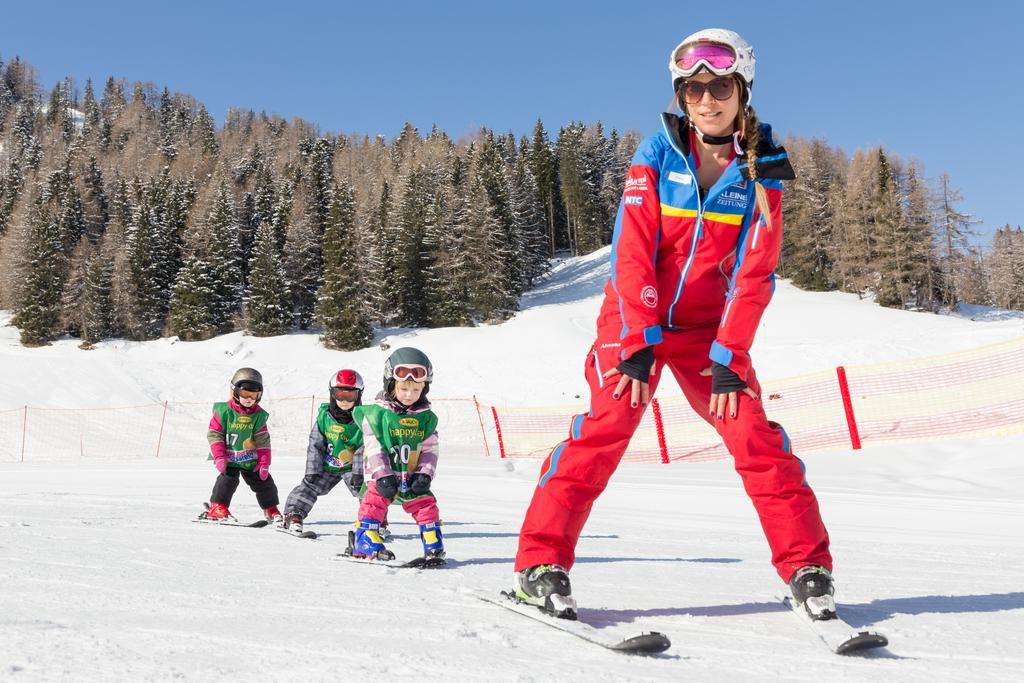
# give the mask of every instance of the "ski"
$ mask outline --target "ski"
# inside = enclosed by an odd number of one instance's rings
[[[278,526],[274,529],[279,532],[290,535],[297,538],[316,540],[320,537],[315,531],[308,530],[297,533],[287,528]]]
[[[346,561],[366,565],[372,565],[396,569],[437,569],[447,566],[447,561],[443,558],[433,558],[417,557],[410,561],[390,560],[383,560],[357,557],[342,553],[330,558],[337,561]]]
[[[646,632],[620,640],[606,636],[597,629],[583,622],[556,618],[545,612],[539,607],[523,602],[512,591],[503,591],[497,596],[483,592],[476,591],[472,593],[479,600],[507,609],[523,616],[574,636],[589,643],[617,652],[634,655],[653,655],[665,652],[671,645],[669,638],[664,634],[657,632]]]
[[[261,528],[269,525],[269,521],[265,519],[257,520],[251,523],[247,523],[236,520],[226,520],[224,521],[210,520],[203,518],[192,519],[193,522],[209,525],[242,527],[255,528]]]
[[[791,610],[793,614],[811,630],[826,647],[836,654],[845,655],[888,646],[888,638],[877,631],[858,629],[848,624],[839,617],[825,620],[813,620],[802,606],[796,605],[791,595],[779,593],[775,596]]]

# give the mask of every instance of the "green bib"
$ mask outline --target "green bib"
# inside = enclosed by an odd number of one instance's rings
[[[267,424],[269,413],[261,408],[256,412],[250,415],[240,413],[235,410],[226,402],[214,403],[213,412],[217,416],[224,431],[224,435],[227,448],[228,467],[250,470],[255,469],[257,457],[254,435]]]
[[[414,414],[400,415],[379,405],[372,404],[357,407],[352,413],[357,424],[368,424],[389,459],[391,468],[399,481],[400,496],[406,493],[410,474],[416,469],[422,443],[437,430],[438,417],[430,410]]]
[[[327,452],[322,459],[325,472],[338,473],[347,472],[351,470],[354,454],[362,445],[362,431],[357,422],[345,424],[339,422],[332,417],[329,412],[329,403],[322,403],[317,418],[317,426],[325,438],[327,445]]]

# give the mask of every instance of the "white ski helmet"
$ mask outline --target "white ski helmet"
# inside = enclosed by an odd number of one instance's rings
[[[748,105],[754,78],[756,61],[752,46],[736,33],[728,29],[710,28],[693,33],[678,44],[671,52],[669,62],[673,91],[677,87],[679,80],[688,78],[704,68],[717,76],[722,76],[735,73],[742,78],[747,87]],[[716,54],[714,46],[728,48]]]

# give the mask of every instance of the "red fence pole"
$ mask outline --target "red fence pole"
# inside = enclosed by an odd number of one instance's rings
[[[313,425],[314,421],[315,399],[315,394],[311,396],[310,415],[310,421],[309,428],[311,432]],[[328,401],[333,401],[333,397],[329,397]]]
[[[669,464],[670,462],[668,455],[663,422],[659,403],[657,399],[652,399],[651,403],[661,457],[662,464]]]
[[[475,405],[481,430],[482,438],[485,451],[487,457],[490,457],[490,453],[489,446],[483,422],[479,403],[476,396],[473,394],[473,401]]]
[[[26,437],[27,423],[27,412],[29,406],[25,405],[23,411],[23,428],[21,450],[21,462],[24,462],[25,452]]]
[[[495,407],[491,406],[492,413],[496,429],[497,438],[499,443],[500,455],[502,459],[506,458],[506,454],[503,442],[503,439],[498,414]]]
[[[844,366],[840,366],[836,368],[839,386],[847,421],[851,444],[853,449],[861,449],[861,442],[857,426],[845,370]]]
[[[168,402],[164,401],[163,410],[160,425],[158,437],[158,441],[156,449],[156,458],[159,458],[159,454],[161,446],[166,414],[167,410]]]

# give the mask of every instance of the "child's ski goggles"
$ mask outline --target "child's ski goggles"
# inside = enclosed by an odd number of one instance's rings
[[[698,42],[681,46],[672,58],[682,77],[689,77],[693,75],[703,67],[719,77],[733,73],[737,67],[737,53],[729,46],[721,43],[703,42]]]
[[[332,397],[336,400],[341,401],[347,401],[354,402],[357,400],[359,393],[358,389],[347,387],[333,387],[331,390]]]
[[[261,392],[257,391],[253,391],[246,389],[238,388],[237,393],[239,399],[245,399],[258,400]]]
[[[427,368],[422,365],[396,365],[393,369],[393,375],[396,380],[402,381],[406,381],[410,380],[418,382],[424,382],[428,374]]]

